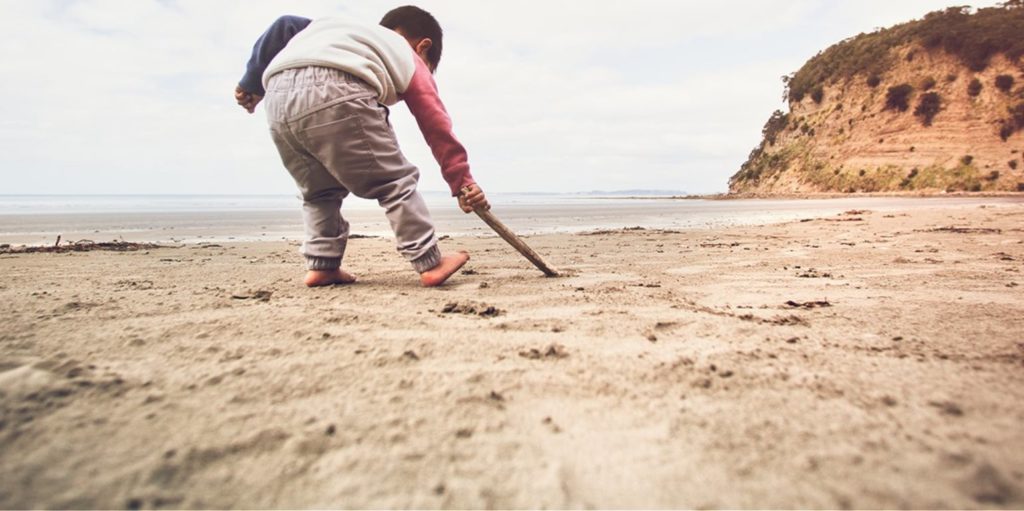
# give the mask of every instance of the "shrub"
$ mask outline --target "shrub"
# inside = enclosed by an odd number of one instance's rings
[[[1005,141],[1018,130],[1024,129],[1024,101],[1008,108],[1010,116],[1008,119],[1003,120],[999,134],[1003,141]]]
[[[1008,121],[1003,121],[1000,127],[999,134],[1000,137],[1004,142],[1008,140],[1009,137],[1013,135],[1016,130],[1012,123]]]
[[[796,72],[786,78],[786,96],[791,100],[800,100],[816,86],[851,79],[858,74],[869,77],[881,76],[892,67],[897,56],[890,50],[904,45],[917,43],[929,50],[941,50],[956,58],[973,71],[982,71],[987,67],[992,56],[1001,53],[1014,62],[1024,55],[1024,37],[1020,37],[1020,28],[1024,22],[1024,9],[1016,5],[1017,0],[1011,0],[999,6],[979,9],[973,13],[966,7],[953,7],[927,14],[924,18],[870,33],[863,33],[835,44],[814,56]]]
[[[994,170],[989,173],[989,174],[986,179],[989,181],[996,181],[1000,177],[1000,173],[998,170]]]
[[[1018,164],[1017,160],[1010,160],[1008,163],[1009,168],[1013,170],[1016,170],[1018,166]]]
[[[1006,74],[997,76],[995,80],[995,87],[1004,93],[1008,93],[1014,84],[1014,78],[1010,75],[1004,75]]]
[[[913,91],[913,87],[908,84],[903,84],[891,87],[887,91],[885,110],[895,110],[899,112],[906,111],[909,107],[909,96]]]
[[[965,155],[960,160],[963,165],[968,166],[973,162],[973,156],[971,155]]]
[[[872,74],[874,75],[869,76],[866,82],[869,87],[874,88],[881,84],[881,78],[876,74]]]
[[[811,96],[812,100],[817,104],[821,103],[824,97],[823,87],[819,85],[811,91]]]
[[[967,90],[968,96],[975,97],[979,95],[982,89],[982,84],[980,80],[975,78],[969,82]]]
[[[1017,191],[1020,192],[1024,192],[1024,182],[1019,182],[1017,185]]]
[[[778,133],[785,129],[787,126],[789,118],[788,114],[784,113],[780,110],[776,110],[766,123],[762,130],[762,135],[769,145],[774,145],[777,139]]]
[[[941,109],[941,98],[936,92],[929,92],[922,95],[917,106],[913,112],[915,116],[920,118],[923,125],[927,127],[931,125],[934,118]]]
[[[903,178],[899,185],[900,188],[905,188],[909,187],[914,178],[918,175],[919,171],[918,168],[913,168],[905,178]]]
[[[924,91],[928,91],[935,87],[937,83],[933,77],[926,77],[921,84],[921,89]]]
[[[946,77],[946,81],[949,82],[953,82],[957,80],[958,76],[957,74],[948,74]]]
[[[1018,129],[1024,129],[1024,101],[1013,106],[1008,108],[1008,110],[1011,116],[1011,119],[1015,124]]]

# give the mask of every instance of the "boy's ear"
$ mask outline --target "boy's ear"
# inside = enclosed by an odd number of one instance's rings
[[[422,38],[413,45],[414,52],[427,64],[432,74],[434,71],[436,66],[430,62],[428,55],[428,50],[432,47],[433,41],[429,38]]]
[[[414,48],[416,52],[424,54],[431,48],[433,43],[430,38],[423,38],[418,42],[417,42]]]

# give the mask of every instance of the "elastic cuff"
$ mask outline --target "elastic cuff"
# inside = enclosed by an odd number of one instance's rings
[[[319,271],[328,271],[340,268],[341,262],[341,258],[306,256],[308,270]]]
[[[419,257],[411,261],[411,263],[415,271],[422,273],[434,268],[440,264],[441,256],[440,250],[436,244],[425,253]]]

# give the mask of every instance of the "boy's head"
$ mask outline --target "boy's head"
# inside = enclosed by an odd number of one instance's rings
[[[415,52],[423,58],[430,68],[432,72],[436,70],[441,57],[443,32],[435,18],[428,12],[418,7],[409,5],[396,8],[388,12],[380,21],[380,25],[397,32],[407,39]]]

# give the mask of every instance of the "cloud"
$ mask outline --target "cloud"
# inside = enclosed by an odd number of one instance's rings
[[[468,148],[476,178],[491,191],[565,191],[620,188],[673,188],[700,192],[719,191],[759,139],[761,126],[771,111],[782,106],[780,76],[794,70],[818,50],[847,36],[920,16],[945,4],[928,0],[840,2],[813,0],[762,2],[708,2],[639,0],[634,2],[550,1],[527,0],[513,3],[429,0],[418,3],[434,13],[446,28],[445,55],[437,79],[459,136]],[[0,51],[5,116],[0,121],[0,171],[5,193],[290,193],[295,190],[270,141],[261,111],[250,117],[232,104],[231,90],[240,76],[253,41],[278,14],[345,15],[373,22],[387,9],[377,2],[234,0],[41,0],[5,2],[0,27],[8,36]],[[446,189],[411,117],[399,105],[392,115],[405,153],[423,169],[423,189]]]

